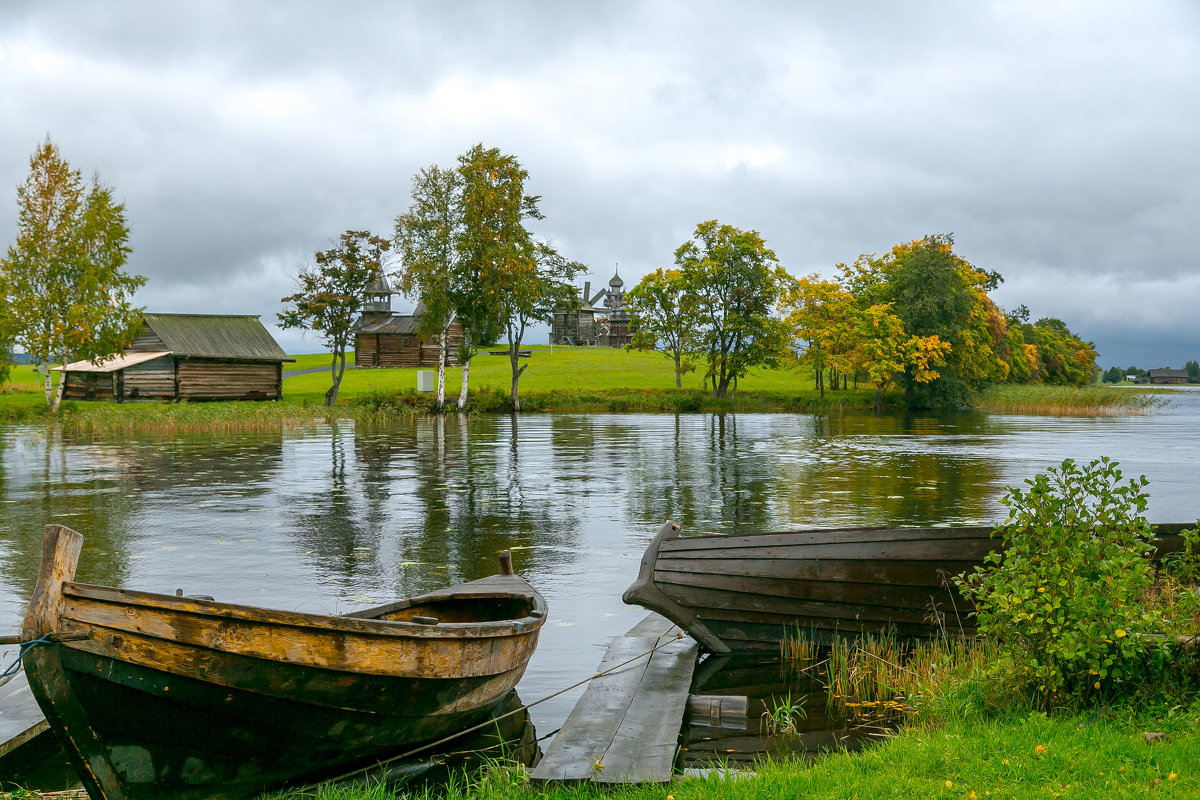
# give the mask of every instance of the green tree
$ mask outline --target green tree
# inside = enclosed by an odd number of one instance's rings
[[[860,332],[856,326],[857,300],[842,285],[834,281],[820,280],[816,273],[794,281],[783,294],[782,305],[786,312],[785,321],[791,331],[800,362],[808,365],[813,369],[814,383],[823,399],[825,392],[825,372],[827,368],[835,373],[852,374],[858,367]]]
[[[701,345],[708,358],[708,377],[713,381],[713,397],[722,398],[729,396],[730,388],[754,366],[774,364],[788,341],[787,324],[773,314],[777,302],[791,279],[759,234],[709,220],[698,225],[691,239],[675,250],[675,260],[695,305],[696,316],[701,322]]]
[[[522,338],[530,322],[551,320],[555,308],[566,306],[575,299],[575,291],[571,283],[578,273],[586,270],[583,265],[566,259],[547,243],[537,242],[530,261],[515,261],[509,265],[504,275],[496,276],[505,289],[501,294],[500,312],[504,324],[511,370],[511,386],[510,395],[513,411],[520,411],[518,388],[519,379],[529,364],[519,364],[519,355]]]
[[[304,267],[296,278],[299,291],[280,300],[288,306],[277,315],[282,328],[311,329],[321,333],[325,344],[332,352],[331,372],[332,384],[325,396],[325,406],[334,406],[345,369],[345,354],[365,299],[365,293],[383,267],[384,254],[391,248],[391,242],[366,231],[347,231],[340,236],[340,246],[314,253],[315,266]]]
[[[529,278],[535,259],[535,244],[523,221],[527,219],[541,219],[537,196],[526,195],[524,185],[528,175],[514,156],[477,144],[458,158],[458,173],[462,182],[461,206],[462,228],[457,244],[460,262],[452,290],[457,294],[457,316],[464,329],[461,359],[463,366],[459,408],[465,407],[468,389],[470,359],[479,347],[497,341],[506,318],[504,295],[517,281]]]
[[[1036,361],[1032,376],[1037,382],[1050,384],[1085,385],[1092,383],[1095,377],[1094,365],[1097,354],[1094,345],[1081,339],[1067,328],[1064,322],[1056,318],[1041,318],[1031,325],[1025,324],[1023,328],[1025,335],[1033,344]]]
[[[71,168],[49,136],[30,158],[30,174],[18,190],[18,236],[0,263],[0,292],[6,311],[2,338],[21,346],[47,374],[45,388],[48,409],[56,412],[62,395],[62,379],[54,392],[48,370],[50,364],[86,359],[97,363],[104,357],[121,351],[131,342],[141,322],[141,309],[131,305],[132,294],[147,281],[143,276],[126,274],[124,267],[131,251],[124,204],[114,200],[113,190],[94,177],[90,187],[86,187],[79,171]]]
[[[1113,366],[1104,372],[1102,381],[1106,383],[1120,383],[1123,379],[1124,375],[1119,367]]]
[[[394,239],[402,259],[400,287],[405,294],[417,296],[424,307],[418,334],[423,339],[436,336],[439,346],[436,405],[440,412],[444,406],[448,332],[466,299],[460,296],[461,243],[464,239],[462,199],[462,178],[457,170],[444,170],[433,164],[413,176],[412,202],[407,212],[396,217]]]
[[[1190,383],[1200,382],[1200,362],[1194,359],[1186,362],[1184,368],[1188,373],[1188,379]]]
[[[690,301],[686,283],[680,270],[659,268],[643,277],[640,282],[625,294],[626,303],[631,312],[634,330],[629,347],[636,349],[662,352],[674,362],[676,387],[680,389],[682,374],[693,369],[688,356],[696,350],[699,323],[694,314],[695,303]]]
[[[986,293],[1002,282],[1000,274],[978,269],[953,252],[953,236],[938,234],[896,246],[883,257],[863,256],[848,270],[847,278],[852,292],[870,305],[889,302],[910,336],[922,338],[934,336],[951,347],[935,379],[925,382],[916,379],[915,367],[907,368],[901,380],[909,406],[958,405],[968,401],[970,394],[990,382],[1004,380],[1010,369],[999,351],[1008,338],[1004,318]]]

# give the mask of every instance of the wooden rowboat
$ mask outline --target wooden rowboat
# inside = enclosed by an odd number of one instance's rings
[[[289,612],[183,597],[122,590],[72,582],[83,536],[60,525],[45,528],[41,569],[23,624],[22,637],[27,643],[23,663],[32,690],[93,800],[244,798],[298,780],[309,780],[390,755],[412,744],[432,740],[483,719],[518,682],[535,647],[546,613],[545,600],[513,571],[505,552],[498,575],[341,617]]]
[[[802,635],[824,644],[835,637],[890,632],[904,638],[974,634],[972,608],[949,579],[979,564],[1002,543],[991,537],[992,527],[884,528],[851,528],[737,535],[679,536],[679,526],[668,520],[643,555],[638,579],[623,593],[623,601],[658,612],[680,626],[712,653],[777,650],[784,637]],[[1156,525],[1156,559],[1182,548],[1178,532],[1193,524]]]

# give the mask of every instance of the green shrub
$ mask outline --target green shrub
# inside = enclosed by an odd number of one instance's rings
[[[1180,534],[1185,546],[1179,551],[1168,556],[1166,560],[1166,566],[1171,575],[1180,582],[1193,584],[1200,583],[1200,520],[1195,528],[1181,531]]]
[[[993,535],[1003,537],[1003,551],[990,553],[983,566],[955,579],[963,593],[974,601],[981,634],[1001,642],[1015,670],[1014,677],[1039,694],[1043,703],[1066,694],[1085,699],[1110,695],[1132,679],[1139,663],[1145,664],[1147,634],[1154,633],[1158,617],[1137,602],[1154,578],[1147,555],[1154,535],[1144,515],[1148,500],[1145,476],[1123,482],[1117,463],[1103,457],[1081,468],[1071,459],[1026,482],[1027,488],[1010,488],[1001,501],[1010,511]]]

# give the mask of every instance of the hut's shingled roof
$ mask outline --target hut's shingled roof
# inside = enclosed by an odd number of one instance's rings
[[[143,316],[146,324],[176,357],[195,357],[266,361],[294,361],[282,349],[262,324],[257,315],[165,314],[146,312]]]

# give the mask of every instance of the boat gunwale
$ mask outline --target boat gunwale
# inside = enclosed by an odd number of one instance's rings
[[[540,629],[546,618],[546,601],[519,576],[509,576],[525,588],[521,591],[507,592],[494,587],[480,592],[458,591],[476,582],[455,585],[451,593],[421,595],[376,608],[394,610],[417,604],[426,599],[443,602],[459,599],[529,599],[533,607],[530,614],[519,618],[470,622],[442,622],[427,624],[401,620],[385,620],[343,615],[327,615],[267,608],[228,602],[177,596],[77,582],[65,582],[62,587],[63,597],[141,607],[179,614],[213,617],[269,625],[304,628],[327,632],[348,633],[391,638],[438,639],[498,638],[529,633]]]

